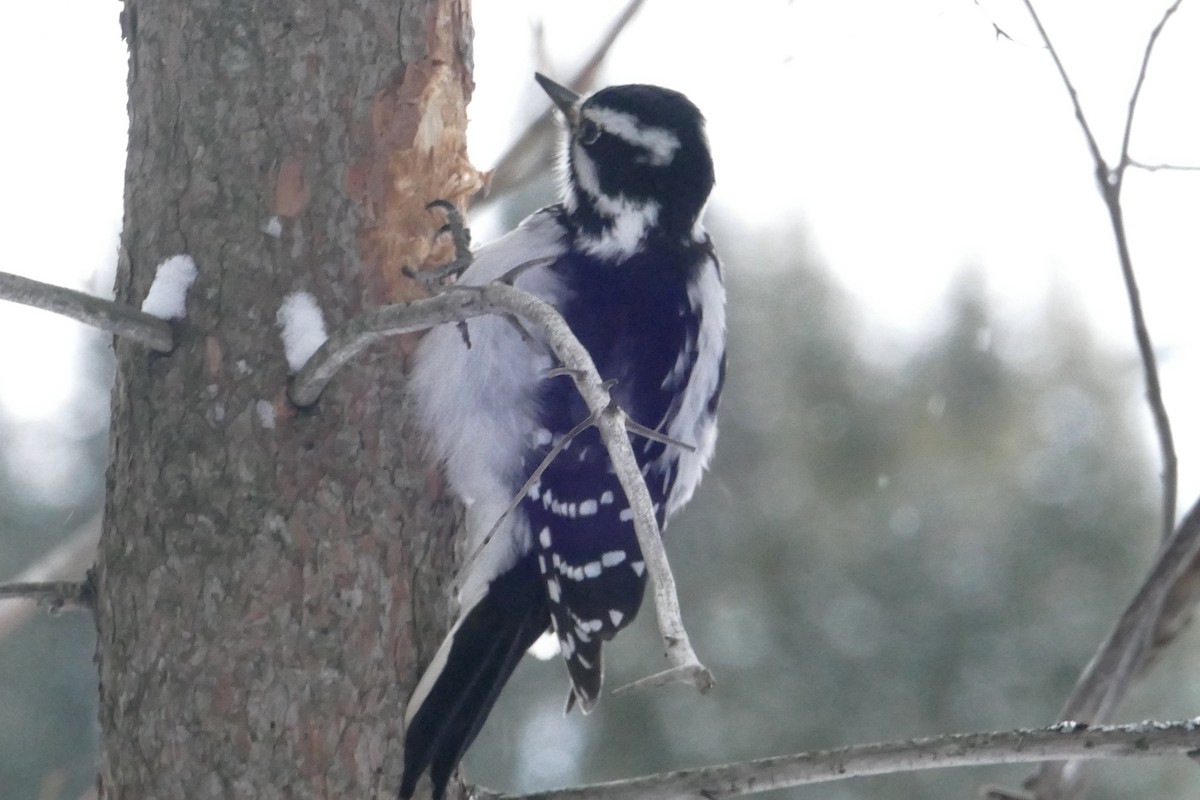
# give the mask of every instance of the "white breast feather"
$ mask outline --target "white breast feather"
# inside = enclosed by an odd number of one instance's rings
[[[509,321],[489,315],[468,321],[470,349],[456,324],[441,325],[429,331],[417,347],[409,384],[419,424],[423,427],[432,455],[444,464],[447,482],[467,508],[466,554],[472,553],[512,499],[511,493],[522,481],[522,456],[536,424],[536,390],[550,360],[536,344],[527,343]],[[461,285],[481,285],[497,278],[526,261],[561,254],[565,248],[564,232],[551,213],[542,211],[526,219],[518,228],[476,252],[473,263],[460,278]],[[528,527],[519,514],[512,516],[509,530],[499,532],[474,561],[460,588],[460,608],[469,609],[483,593],[489,580],[511,567],[530,546]],[[562,299],[558,279],[543,267],[523,272],[515,285],[557,305]]]

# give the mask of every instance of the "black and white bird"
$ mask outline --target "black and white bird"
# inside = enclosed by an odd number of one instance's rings
[[[548,628],[556,638],[571,681],[568,704],[589,712],[598,700],[603,676],[602,644],[631,622],[641,605],[646,576],[630,509],[594,427],[570,441],[486,545],[485,537],[551,447],[590,414],[569,378],[553,372],[549,351],[503,318],[471,319],[466,334],[451,324],[430,330],[415,353],[410,385],[418,417],[450,487],[466,506],[466,553],[473,554],[460,589],[461,614],[420,680],[407,706],[402,798],[408,799],[426,768],[438,799],[522,655]],[[613,381],[612,396],[632,419],[694,449],[643,438],[632,441],[661,525],[691,499],[714,449],[725,361],[725,296],[720,265],[700,219],[715,179],[701,112],[679,92],[646,84],[608,87],[585,98],[539,75],[535,76],[566,119],[564,201],[532,214],[509,234],[477,251],[460,284],[483,285],[536,258],[550,261],[520,273],[514,284],[555,305],[592,357],[603,379]]]

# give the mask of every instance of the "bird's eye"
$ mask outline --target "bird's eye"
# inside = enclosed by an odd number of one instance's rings
[[[595,142],[599,137],[601,132],[599,126],[593,121],[589,119],[583,119],[580,124],[577,131],[578,140],[585,145],[589,145]]]

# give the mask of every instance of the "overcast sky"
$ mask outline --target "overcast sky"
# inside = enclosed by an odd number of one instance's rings
[[[831,275],[861,303],[864,343],[886,357],[888,345],[929,330],[955,277],[966,266],[979,270],[1006,326],[1034,320],[1050,297],[1077,302],[1106,345],[1129,358],[1131,382],[1139,379],[1111,233],[1093,183],[1091,162],[1063,88],[1019,1],[763,0],[739,4],[651,0],[611,53],[606,74],[610,82],[656,82],[686,92],[708,116],[719,180],[712,205],[763,237],[796,227],[814,243]],[[0,133],[0,164],[7,179],[0,201],[6,241],[4,269],[75,287],[108,291],[120,220],[125,127],[124,50],[116,20],[121,4],[102,0],[12,4],[0,29],[0,82],[8,111]],[[1200,243],[1200,172],[1134,172],[1128,178],[1125,201],[1132,247],[1180,445],[1186,504],[1200,489],[1200,447],[1200,397],[1194,304]],[[478,167],[485,170],[509,141],[514,127],[547,105],[529,75],[536,66],[563,77],[573,71],[623,2],[480,2],[475,3],[477,93],[471,108],[471,152]],[[1115,157],[1127,104],[1147,36],[1168,2],[1041,0],[1039,10],[1071,73],[1106,154]],[[1200,164],[1200,110],[1194,81],[1200,73],[1200,8],[1186,2],[1167,28],[1150,69],[1131,149],[1142,161]],[[0,408],[18,420],[37,421],[57,413],[75,381],[78,326],[50,315],[0,303]],[[537,61],[529,34],[541,19],[548,64]],[[1016,41],[997,40],[994,22]],[[730,270],[754,271],[755,264],[730,264]]]

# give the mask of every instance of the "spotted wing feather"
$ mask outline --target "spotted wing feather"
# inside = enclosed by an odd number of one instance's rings
[[[641,604],[646,580],[645,566],[632,521],[633,515],[594,427],[573,439],[545,471],[535,489],[522,501],[548,598],[552,623],[572,681],[574,699],[586,713],[597,701],[603,677],[602,645],[633,620]],[[649,427],[668,432],[687,407],[687,389],[702,359],[722,359],[721,352],[705,353],[702,347],[703,320],[690,287],[716,265],[706,250],[700,247],[679,257],[651,251],[620,266],[580,263],[586,256],[566,256],[552,269],[560,274],[567,302],[560,308],[573,332],[590,352],[602,377],[613,380],[612,396],[632,418]],[[568,377],[544,380],[541,399],[543,428],[534,436],[540,446],[528,454],[527,470],[589,413]],[[636,440],[635,455],[645,475],[660,526],[665,522],[684,450],[656,439]],[[695,436],[713,425],[715,408],[699,412],[705,419],[692,421],[687,432]]]

